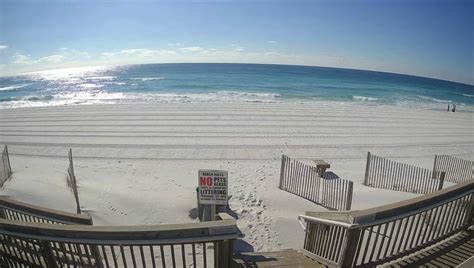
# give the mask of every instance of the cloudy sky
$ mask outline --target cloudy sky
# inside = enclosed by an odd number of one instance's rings
[[[416,75],[474,84],[474,1],[442,0],[378,0],[272,1],[268,0],[244,1],[211,0],[195,1],[108,0],[104,1],[80,0],[0,0],[0,74],[5,75],[46,69],[95,65],[176,62],[235,62],[313,65],[384,71]]]

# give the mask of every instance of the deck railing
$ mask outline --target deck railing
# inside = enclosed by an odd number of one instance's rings
[[[57,224],[77,224],[92,225],[92,218],[87,215],[79,215],[72,213],[51,209],[33,205],[14,200],[7,197],[0,197],[0,218],[17,221]]]
[[[24,265],[28,267],[160,267],[229,267],[231,264],[233,240],[239,237],[240,233],[233,218],[227,214],[221,213],[218,221],[183,224],[131,226],[103,226],[63,225],[15,221],[0,219],[0,263],[6,267],[14,267]]]
[[[467,180],[474,179],[474,161],[471,161],[463,159],[448,155],[435,155],[434,166],[433,170],[439,172],[446,172],[445,180],[451,182],[458,183],[463,182]]]
[[[282,155],[280,181],[279,188],[299,196],[330,209],[337,210],[351,210],[353,187],[353,182],[339,178],[330,179],[328,178],[323,178],[319,176],[315,166],[311,166],[295,160],[291,159],[287,155]]]
[[[441,241],[457,233],[466,229],[473,224],[474,181],[468,181],[431,194],[392,204],[365,210],[345,212],[326,212],[325,216],[320,213],[307,213],[298,217],[306,231],[304,246],[304,253],[320,262],[330,266],[343,267],[371,267],[391,261],[410,254]]]
[[[425,194],[437,191],[442,189],[444,181],[444,172],[433,172],[427,169],[393,161],[372,154],[368,152],[367,157],[366,168],[364,180],[364,185],[372,187],[391,190]]]

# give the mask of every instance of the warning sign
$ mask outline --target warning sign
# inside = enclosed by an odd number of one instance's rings
[[[227,205],[228,195],[228,172],[220,170],[199,170],[198,178],[199,190],[199,194],[200,204],[206,204]]]

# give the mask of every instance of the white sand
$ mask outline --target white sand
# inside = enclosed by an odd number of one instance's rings
[[[238,225],[246,235],[245,240],[257,250],[272,250],[282,248],[302,248],[303,234],[296,217],[306,211],[324,211],[325,209],[301,198],[278,189],[281,153],[309,163],[311,159],[325,159],[331,163],[331,170],[341,177],[355,182],[353,209],[362,209],[409,198],[417,195],[369,188],[362,185],[367,151],[396,160],[432,169],[434,154],[450,154],[473,160],[474,125],[473,113],[464,112],[448,113],[440,106],[439,111],[419,110],[389,106],[370,106],[345,103],[312,103],[290,104],[213,103],[193,104],[182,104],[75,106],[69,106],[0,110],[0,144],[8,144],[14,176],[0,193],[19,200],[53,208],[75,212],[74,198],[66,187],[67,149],[73,148],[76,175],[80,186],[79,194],[82,206],[93,217],[95,225],[149,224],[191,222],[188,211],[196,206],[197,171],[204,168],[229,170],[230,181],[231,207],[238,216]]]

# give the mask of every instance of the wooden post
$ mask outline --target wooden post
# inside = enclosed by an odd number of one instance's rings
[[[0,218],[7,219],[6,215],[5,210],[4,208],[0,208]]]
[[[199,187],[196,187],[197,206],[198,219],[201,221],[203,221],[203,208],[200,203],[199,192]]]
[[[349,181],[348,188],[347,198],[346,201],[346,205],[345,209],[348,211],[351,210],[352,201],[353,191],[353,181]]]
[[[211,206],[211,221],[215,221],[216,219],[217,209],[216,211],[216,206],[217,205],[213,204]]]
[[[282,154],[281,166],[280,177],[279,188],[282,189],[283,181],[285,166],[285,155]]]
[[[443,187],[445,177],[446,173],[446,171],[445,173],[444,171],[440,173],[439,183],[438,188],[438,190],[441,190]]]
[[[9,157],[9,154],[7,145],[5,145],[6,156],[8,168],[8,173],[7,178],[11,176],[12,173],[11,168]]]
[[[341,255],[339,263],[340,263],[339,267],[352,267],[356,257],[357,248],[359,241],[361,230],[359,229],[348,229],[346,234],[345,241],[343,248],[341,252]]]
[[[94,260],[95,262],[95,266],[93,267],[103,268],[104,266],[103,262],[102,264],[102,258],[99,249],[97,245],[89,245],[89,249],[91,250],[92,256],[91,261]],[[92,266],[92,263],[91,264]]]
[[[69,158],[70,166],[69,164],[70,173],[69,175],[71,178],[73,194],[74,194],[76,203],[77,214],[81,214],[81,211],[79,199],[77,185],[76,177],[75,177],[73,164],[72,149],[70,149],[69,152]]]
[[[364,183],[362,184],[367,185],[368,185],[368,175],[370,174],[368,174],[370,166],[370,163],[371,155],[369,151],[367,154],[367,157],[366,168],[365,172]]]
[[[432,179],[435,179],[436,177],[437,161],[437,157],[439,156],[435,155],[433,168]]]
[[[40,242],[41,246],[41,252],[46,265],[48,267],[56,268],[57,266],[55,259],[54,261],[54,256],[50,245],[48,241],[42,241]]]
[[[231,267],[232,263],[233,241],[231,240],[221,240],[223,241],[218,241],[216,244],[216,248],[214,251],[214,258],[216,262],[216,266],[215,267],[223,268],[227,268]]]

